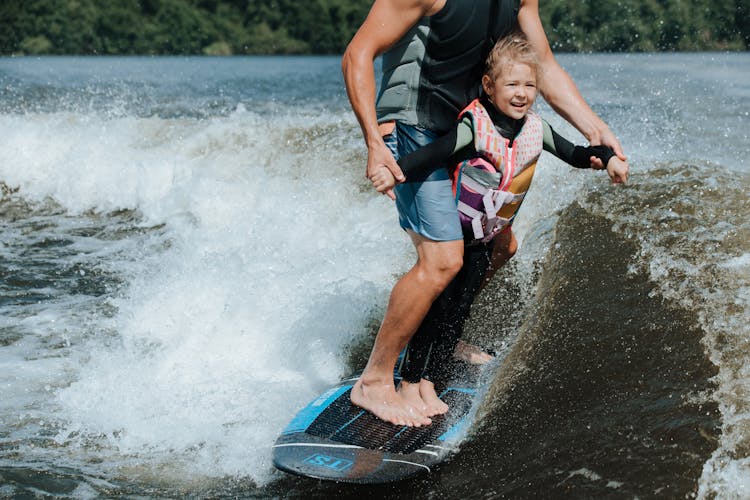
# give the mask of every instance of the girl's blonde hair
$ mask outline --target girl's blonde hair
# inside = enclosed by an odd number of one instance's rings
[[[503,67],[511,64],[522,63],[529,65],[538,76],[539,70],[539,61],[534,50],[525,35],[520,32],[514,32],[498,40],[490,52],[485,63],[485,70],[484,74],[494,80],[500,75]]]

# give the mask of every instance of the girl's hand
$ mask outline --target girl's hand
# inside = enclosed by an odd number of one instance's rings
[[[404,181],[404,177],[399,166],[393,156],[390,150],[382,140],[378,143],[368,147],[368,161],[366,171],[366,177],[372,181],[375,176],[379,174],[382,168],[386,168],[400,182]],[[392,190],[388,189],[384,193],[395,200],[395,196]],[[385,191],[377,190],[382,193]]]
[[[392,189],[396,184],[396,179],[390,169],[383,165],[376,169],[369,177],[369,178],[372,183],[374,188],[380,193],[387,194],[391,199],[395,199]]]
[[[629,164],[616,156],[613,156],[609,161],[607,165],[607,172],[613,184],[618,184],[627,182],[629,170]]]

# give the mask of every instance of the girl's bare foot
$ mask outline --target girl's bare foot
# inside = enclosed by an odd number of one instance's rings
[[[455,358],[468,363],[476,365],[480,365],[485,364],[493,360],[493,356],[487,353],[477,346],[459,340],[456,346],[454,353]]]

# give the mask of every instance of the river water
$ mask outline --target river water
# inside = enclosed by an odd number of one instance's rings
[[[747,53],[559,55],[591,105],[616,130],[632,165],[627,186],[610,186],[602,172],[577,171],[545,155],[516,227],[522,248],[477,300],[467,333],[468,340],[499,352],[499,363],[473,429],[456,456],[427,477],[400,484],[368,487],[316,482],[286,475],[271,467],[271,445],[293,414],[325,387],[363,364],[394,281],[411,266],[415,254],[398,225],[393,203],[372,191],[363,175],[365,157],[359,130],[346,100],[337,57],[155,58],[3,58],[0,66],[0,497],[223,496],[270,498],[370,495],[397,498],[678,498],[747,498],[750,494],[750,169],[750,57]],[[561,132],[580,143],[583,139],[540,101],[536,108]]]

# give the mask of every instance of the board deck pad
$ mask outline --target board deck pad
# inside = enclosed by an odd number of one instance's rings
[[[304,408],[293,418],[274,445],[273,462],[278,469],[294,474],[319,479],[357,483],[380,483],[400,480],[430,471],[433,466],[447,459],[455,450],[455,441],[471,424],[473,407],[478,392],[477,381],[478,368],[464,364],[460,381],[437,387],[440,398],[450,406],[446,414],[432,417],[432,425],[419,427],[398,426],[384,421],[351,403],[349,394],[357,378],[349,378],[330,388]],[[397,384],[399,379],[395,373]]]

